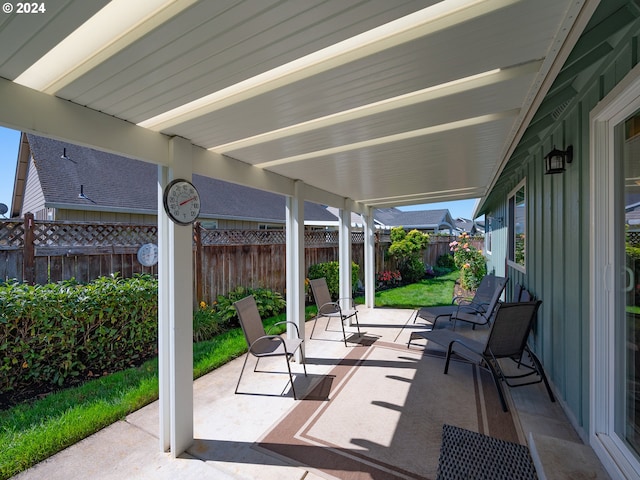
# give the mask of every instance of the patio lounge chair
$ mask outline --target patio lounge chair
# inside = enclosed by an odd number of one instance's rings
[[[329,290],[325,278],[310,280],[310,284],[318,312],[316,318],[314,325],[311,332],[310,338],[312,338],[318,318],[323,317],[328,317],[327,324],[327,329],[331,318],[339,318],[342,329],[344,343],[347,347],[347,338],[345,330],[344,322],[351,318],[355,319],[358,335],[361,335],[357,315],[357,310],[354,308],[347,310],[343,310],[340,306],[339,302],[333,302],[331,298]]]
[[[414,323],[419,318],[425,320],[431,324],[431,329],[435,328],[437,321],[443,319],[453,321],[455,330],[455,322],[459,320],[472,323],[474,328],[476,324],[487,324],[508,282],[508,278],[496,276],[492,274],[488,274],[483,278],[472,299],[467,299],[458,297],[454,297],[451,305],[428,307],[423,307],[418,310],[414,319]]]
[[[265,331],[254,296],[248,296],[234,303],[248,347],[248,353],[245,358],[235,391],[237,395],[240,382],[248,359],[251,354],[257,358],[254,372],[256,372],[260,358],[265,357],[284,356],[294,398],[297,399],[291,370],[289,362],[299,348],[305,375],[307,376],[304,353],[301,347],[303,342],[299,334],[298,327],[294,322],[277,322],[274,326],[286,323],[291,323],[298,332],[297,338],[285,338],[279,335],[268,335]]]
[[[489,332],[484,342],[474,340],[466,336],[447,329],[440,329],[421,333],[422,337],[429,341],[447,347],[446,359],[444,373],[447,375],[451,356],[455,354],[488,370],[492,375],[504,412],[508,411],[501,383],[503,380],[510,388],[544,382],[547,391],[551,401],[555,403],[555,399],[539,359],[528,347],[527,340],[535,319],[541,301],[537,301],[512,303],[501,303],[497,308]],[[515,370],[525,369],[524,373],[508,375],[498,361],[500,359],[509,359],[515,362],[511,367]],[[530,381],[518,381],[513,384],[510,380],[524,379],[531,375],[536,375],[537,379]],[[530,362],[523,361],[524,352],[528,355]]]

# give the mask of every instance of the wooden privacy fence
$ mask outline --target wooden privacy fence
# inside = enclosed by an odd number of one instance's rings
[[[145,243],[157,243],[157,227],[153,225],[53,222],[34,220],[32,215],[27,214],[23,221],[8,220],[0,221],[0,282],[12,279],[33,284],[43,284],[74,278],[80,282],[88,282],[96,278],[117,273],[126,278],[138,273],[157,274],[157,265],[148,268],[140,264],[137,258],[138,249]],[[286,233],[282,230],[204,230],[197,223],[194,227],[194,286],[195,300],[209,303],[238,286],[270,288],[284,293],[286,280]],[[338,260],[338,231],[306,231],[305,236],[305,273],[312,264]],[[424,263],[434,266],[438,257],[449,252],[449,243],[454,237],[432,235],[430,247],[424,251]],[[396,269],[395,262],[385,255],[390,243],[388,236],[376,234],[376,272]],[[362,232],[352,232],[352,260],[360,266],[360,279],[364,279],[364,236]],[[481,239],[473,243],[481,249]]]

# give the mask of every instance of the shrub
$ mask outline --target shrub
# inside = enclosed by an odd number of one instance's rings
[[[83,379],[137,365],[157,353],[157,280],[147,275],[139,275],[126,280],[114,275],[100,278],[84,286],[70,280],[53,284],[31,286],[14,282],[0,286],[0,391],[17,393],[28,388],[51,389]]]
[[[425,266],[421,259],[421,253],[427,246],[429,242],[429,235],[418,231],[419,230],[413,230],[407,233],[403,227],[394,227],[391,231],[390,237],[393,242],[389,248],[389,254],[397,260],[399,269],[405,282],[409,283],[413,283],[423,278],[425,274]]]
[[[436,266],[445,269],[449,269],[449,271],[455,270],[456,266],[453,254],[444,254],[439,256],[436,262]]]
[[[278,314],[285,310],[286,306],[286,302],[280,293],[264,288],[259,288],[237,287],[224,296],[219,295],[212,308],[215,314],[218,318],[218,323],[226,329],[238,326],[239,322],[235,308],[232,303],[252,294],[255,298],[256,302],[261,318],[267,318]]]
[[[194,312],[193,319],[193,342],[199,342],[209,340],[224,330],[224,328],[220,318],[215,309],[209,306],[203,301],[199,305],[199,309]]]
[[[450,248],[454,253],[454,259],[456,267],[460,270],[460,281],[463,288],[470,290],[474,290],[479,286],[480,282],[487,272],[486,261],[481,251],[476,248],[469,243],[469,238],[468,234],[464,233],[459,237],[459,241],[450,242]]]
[[[402,281],[402,277],[399,270],[392,271],[388,269],[377,274],[378,287],[384,288],[392,286],[400,285]]]
[[[328,288],[331,295],[334,300],[339,297],[339,262],[335,261],[320,263],[311,265],[309,266],[308,279],[326,278]],[[352,267],[351,271],[352,275],[352,288],[354,291],[358,283],[359,265],[352,261]]]

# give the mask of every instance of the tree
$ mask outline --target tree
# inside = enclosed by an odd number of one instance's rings
[[[429,243],[429,235],[417,230],[412,230],[407,233],[402,226],[392,228],[390,236],[392,243],[389,249],[389,254],[397,260],[398,264],[398,268],[404,281],[411,283],[415,282],[423,278],[425,273],[425,267],[421,257],[422,251],[426,248]]]

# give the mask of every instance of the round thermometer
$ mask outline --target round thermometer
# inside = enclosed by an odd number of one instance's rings
[[[183,179],[177,179],[170,182],[165,188],[163,198],[163,202],[165,210],[173,222],[182,225],[188,225],[193,223],[199,215],[201,203],[199,193],[192,183]]]
[[[158,262],[158,248],[156,244],[150,243],[146,243],[141,246],[137,252],[137,256],[139,263],[146,267],[150,267],[154,265]]]

